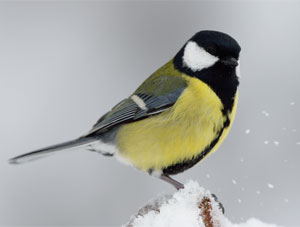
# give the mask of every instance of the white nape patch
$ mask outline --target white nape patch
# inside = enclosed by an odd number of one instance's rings
[[[147,110],[146,104],[145,103],[141,98],[136,95],[132,95],[131,98],[141,109],[146,110]]]
[[[238,66],[236,68],[236,74],[239,79],[241,77],[240,72],[240,60],[238,60]]]
[[[90,150],[106,155],[113,155],[118,152],[118,148],[113,144],[107,143],[102,142],[104,141],[98,140],[94,142],[89,144],[88,146]]]
[[[210,67],[216,63],[219,59],[218,57],[212,55],[205,50],[201,47],[195,42],[193,41],[189,41],[185,47],[184,51],[183,60],[183,65],[188,67],[193,71],[199,71],[206,68]]]

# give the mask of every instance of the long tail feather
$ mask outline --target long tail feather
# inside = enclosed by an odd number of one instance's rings
[[[83,137],[81,138],[65,142],[47,147],[24,154],[13,158],[9,160],[10,165],[11,164],[21,164],[26,162],[31,161],[49,156],[57,151],[59,151],[82,146],[85,146],[90,143],[96,140],[95,138],[87,137]]]

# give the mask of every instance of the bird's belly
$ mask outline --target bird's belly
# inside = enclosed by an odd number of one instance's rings
[[[135,122],[121,126],[117,136],[117,140],[119,151],[119,155],[128,162],[132,164],[139,169],[147,171],[152,170],[159,171],[175,164],[190,160],[197,156],[208,147],[217,136],[218,132],[222,129],[225,119],[221,111],[222,105],[216,95],[209,90],[203,85],[200,93],[196,93],[191,88],[185,91],[173,107],[163,113]]]

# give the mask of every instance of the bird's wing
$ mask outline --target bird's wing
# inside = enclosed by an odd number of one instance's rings
[[[160,113],[166,110],[172,106],[176,101],[186,87],[186,83],[182,77],[178,76],[155,76],[147,79],[136,91],[133,95],[125,99],[115,106],[112,110],[101,117],[93,127],[85,136],[101,133],[109,129],[114,126],[124,123],[132,122],[143,119],[152,115]]]

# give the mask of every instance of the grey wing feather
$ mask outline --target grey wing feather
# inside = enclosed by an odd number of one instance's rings
[[[93,127],[85,136],[92,135],[90,134],[100,133],[114,126],[118,125],[122,123],[130,122],[139,120],[152,115],[160,113],[170,108],[174,104],[185,88],[180,88],[173,92],[166,95],[156,96],[145,94],[135,94],[144,102],[146,109],[139,108],[139,105],[130,98],[125,99],[117,105],[109,112],[99,119],[97,123]]]

